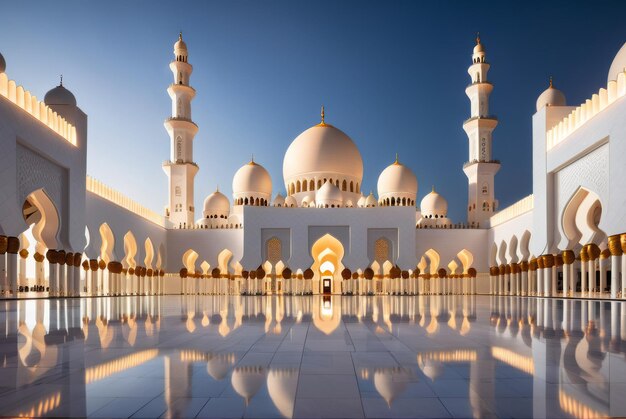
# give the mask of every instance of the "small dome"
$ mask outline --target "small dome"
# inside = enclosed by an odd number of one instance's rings
[[[383,170],[378,179],[378,194],[380,199],[384,199],[387,195],[391,196],[403,195],[402,198],[406,198],[406,195],[411,195],[412,199],[414,200],[417,193],[418,185],[417,179],[411,169],[398,162],[397,157],[396,161]]]
[[[277,194],[273,202],[273,206],[277,207],[279,206],[281,207],[285,205],[285,199],[280,193],[278,194]]]
[[[265,369],[260,366],[245,366],[241,367],[236,367],[231,376],[231,381],[233,388],[240,396],[244,398],[247,404],[262,386],[265,381]]]
[[[218,190],[217,190],[211,194],[204,200],[203,209],[203,215],[206,217],[212,215],[227,215],[230,211],[230,203],[227,197]]]
[[[559,90],[553,87],[552,80],[550,78],[550,84],[548,88],[539,96],[536,103],[536,107],[537,111],[541,110],[544,106],[566,106],[566,98],[564,94]]]
[[[360,207],[365,207],[366,203],[366,198],[362,193],[361,195],[357,202],[357,206]]]
[[[312,206],[311,204],[312,202],[314,207],[314,202],[315,202],[311,196],[307,195],[302,199],[301,203],[303,207],[307,207]]]
[[[479,54],[480,55],[484,55],[484,48],[481,42],[479,34],[477,32],[476,40],[476,44],[473,50],[473,54],[475,55]]]
[[[434,186],[432,191],[423,198],[420,204],[420,208],[422,215],[426,218],[437,216],[437,218],[443,217],[447,217],[447,209],[448,205],[446,199],[435,191]]]
[[[607,83],[613,80],[617,80],[618,75],[622,72],[626,71],[626,43],[620,48],[620,49],[614,58],[609,71],[607,79]]]
[[[261,194],[270,196],[272,191],[272,183],[270,175],[265,168],[252,160],[241,168],[234,174],[232,187],[234,195],[253,194]]]
[[[61,81],[61,84],[47,92],[44,98],[44,103],[47,105],[67,105],[76,106],[77,102],[75,97],[72,92],[65,88]]]
[[[365,206],[368,207],[375,207],[377,206],[377,202],[372,192],[370,192],[370,193],[368,196],[365,200]]]
[[[182,33],[183,32],[179,33],[179,37],[178,39],[174,45],[174,50],[182,50],[186,51],[187,49],[186,43],[183,41],[182,37]]]
[[[4,73],[6,70],[6,62],[1,53],[0,55],[0,73]]]
[[[296,199],[292,196],[289,196],[285,198],[284,205],[286,207],[298,207]]]
[[[334,184],[328,181],[323,184],[321,188],[318,189],[315,195],[315,200],[318,207],[333,206],[338,207],[342,205],[343,201],[343,196],[341,190]]]

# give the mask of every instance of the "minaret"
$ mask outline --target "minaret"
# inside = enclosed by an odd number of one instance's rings
[[[467,69],[471,79],[471,83],[465,91],[471,102],[471,117],[464,122],[463,127],[468,137],[469,143],[469,158],[463,168],[468,180],[468,223],[484,227],[486,222],[494,213],[497,208],[497,201],[494,196],[494,178],[500,167],[500,162],[492,159],[492,133],[498,123],[497,118],[489,114],[489,96],[493,89],[493,85],[487,81],[487,74],[490,66],[485,59],[485,52],[478,35],[472,57],[473,64]]]
[[[163,164],[163,168],[169,179],[169,200],[165,216],[174,224],[175,228],[192,226],[194,222],[194,179],[199,167],[193,161],[193,140],[198,130],[197,125],[191,120],[191,102],[195,95],[195,90],[189,86],[189,81],[193,68],[188,62],[188,50],[181,33],[178,40],[174,45],[174,51],[175,59],[169,64],[174,77],[174,83],[169,86],[167,91],[172,101],[172,116],[166,119],[164,125],[170,137],[171,152],[170,159]]]

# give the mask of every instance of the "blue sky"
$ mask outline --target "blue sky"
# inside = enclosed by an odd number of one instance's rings
[[[579,104],[604,85],[612,58],[626,40],[625,2],[409,2],[295,1],[161,2],[156,1],[56,2],[4,1],[0,7],[3,23],[0,27],[0,50],[7,62],[7,74],[39,97],[58,83],[59,73],[89,118],[88,173],[162,214],[167,198],[167,181],[160,164],[169,157],[169,140],[162,123],[172,110],[166,88],[173,79],[168,67],[179,29],[183,31],[194,70],[190,83],[198,92],[193,104],[193,118],[200,128],[194,144],[194,157],[201,169],[196,177],[196,208],[201,209],[203,198],[218,187],[230,196],[233,173],[253,156],[271,172],[275,192],[284,193],[281,158],[292,140],[301,132],[318,122],[321,103],[326,106],[326,120],[348,133],[360,148],[365,168],[363,191],[376,190],[377,175],[400,154],[400,160],[412,168],[419,181],[418,201],[434,187],[448,199],[450,217],[457,222],[466,218],[467,182],[461,166],[467,160],[468,146],[462,123],[469,115],[469,102],[464,92],[475,34],[479,30],[492,68],[488,76],[495,86],[490,109],[501,121],[494,133],[494,158],[502,160],[502,168],[496,178],[496,194],[502,208],[531,193],[531,120],[537,96],[546,88],[550,74],[573,106]]]

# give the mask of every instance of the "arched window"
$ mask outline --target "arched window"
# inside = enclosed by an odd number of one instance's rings
[[[347,191],[347,184],[346,180],[343,180],[342,185],[342,191]]]
[[[359,183],[357,181],[356,186],[356,193],[360,193]]]
[[[259,206],[260,201],[258,197],[257,197],[255,201],[255,205],[258,206]]]
[[[181,160],[182,158],[182,138],[179,136],[178,135],[176,142],[176,160]]]
[[[321,188],[322,182],[321,180],[318,180],[317,189]]]
[[[302,190],[303,192],[307,192],[308,187],[308,183],[305,179],[302,183]]]
[[[273,266],[282,259],[282,244],[280,240],[276,237],[272,237],[267,241],[267,245],[266,249],[267,253],[267,259]]]
[[[244,201],[244,205],[248,205],[248,201],[249,203],[247,196]]]
[[[387,239],[381,237],[381,238],[377,239],[374,246],[374,251],[375,261],[381,265],[390,258],[390,249],[389,242]]]
[[[299,180],[296,183],[296,191],[297,193],[301,192],[301,184]]]
[[[354,192],[354,184],[352,180],[350,183],[350,192]]]
[[[406,198],[402,198],[402,206],[406,206]]]
[[[309,185],[309,190],[312,191],[315,189],[315,182],[314,180],[310,180]]]
[[[391,199],[391,206],[395,206],[395,199],[393,196]]]

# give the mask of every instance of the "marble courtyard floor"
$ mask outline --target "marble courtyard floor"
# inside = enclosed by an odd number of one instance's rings
[[[113,417],[466,417],[589,417],[626,416],[626,302],[618,302],[482,296],[358,297],[296,297],[168,296],[160,297],[111,297],[76,299],[0,301],[0,416]]]

